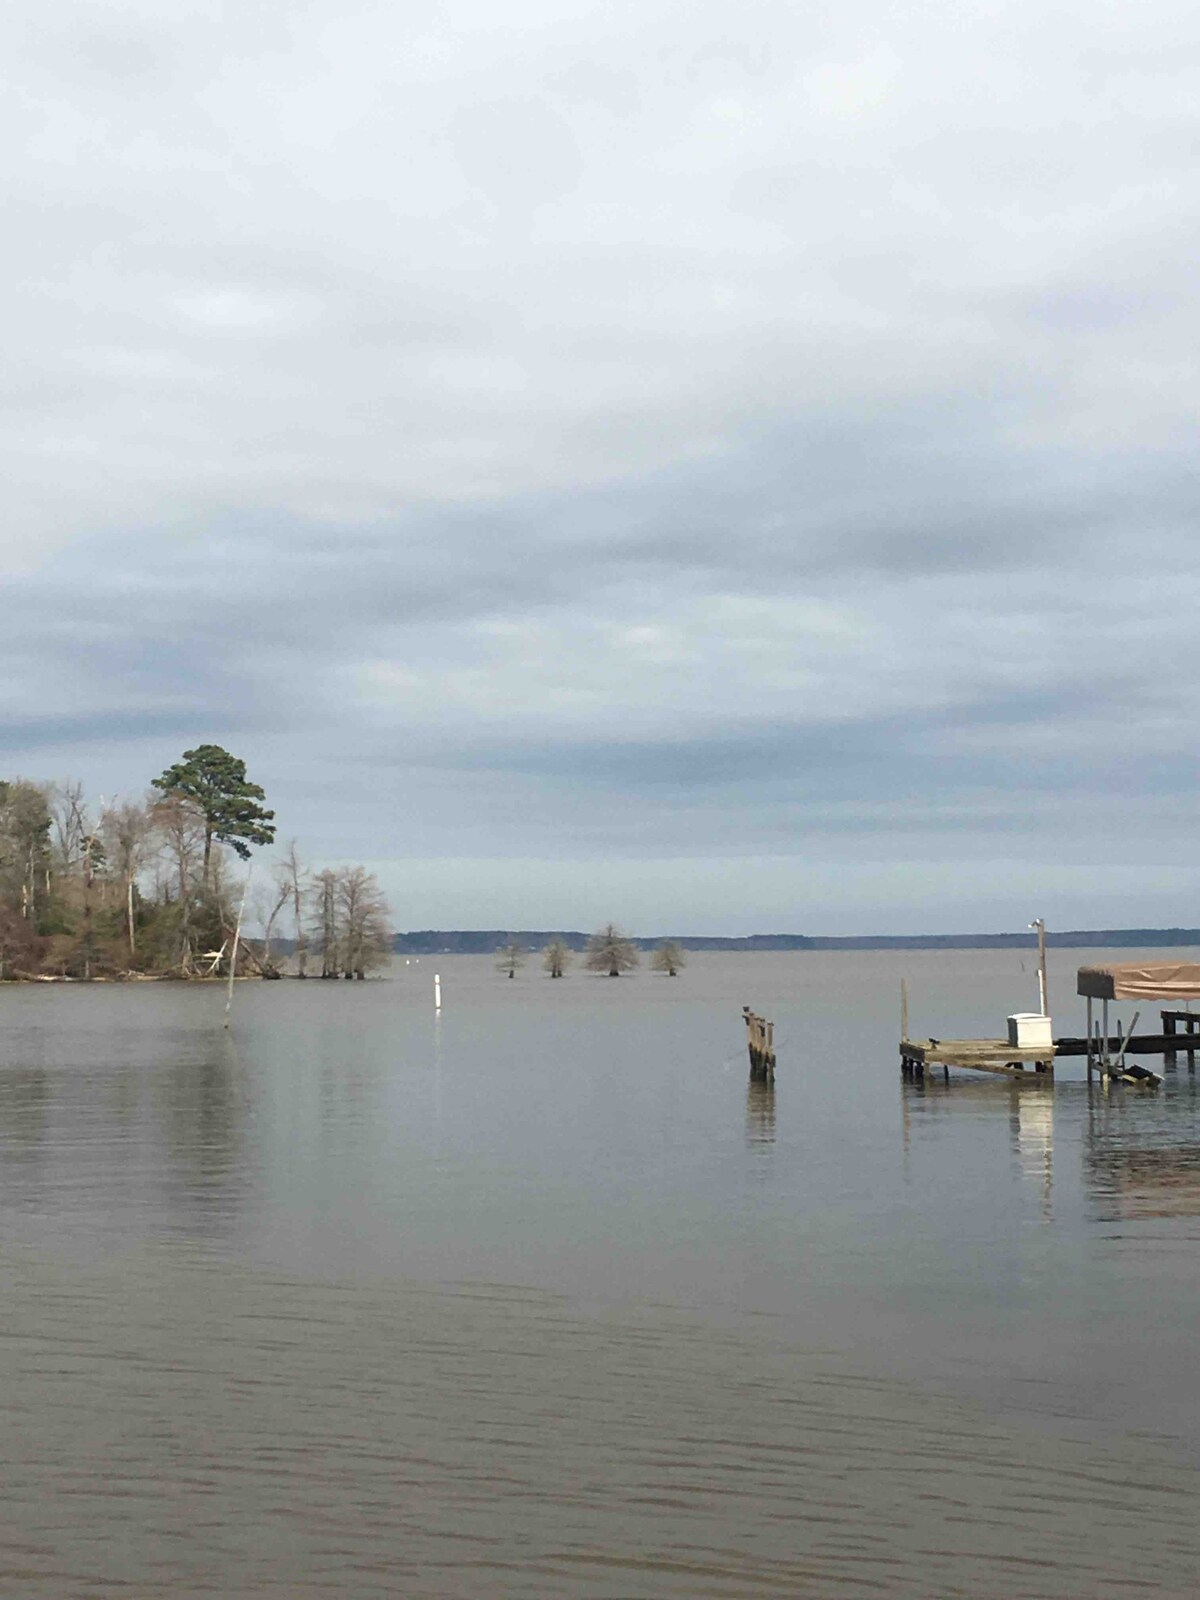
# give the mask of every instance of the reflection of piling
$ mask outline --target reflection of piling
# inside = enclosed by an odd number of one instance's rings
[[[775,1090],[773,1082],[752,1079],[747,1090],[746,1131],[747,1143],[752,1146],[773,1144],[775,1140]]]
[[[747,1029],[747,1037],[750,1065],[751,1081],[773,1083],[776,1060],[773,1039],[773,1023],[751,1012],[749,1007],[743,1006],[743,1014]]]

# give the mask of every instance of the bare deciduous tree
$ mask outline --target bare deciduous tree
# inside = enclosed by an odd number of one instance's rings
[[[49,899],[51,878],[51,852],[50,841],[52,825],[51,796],[45,787],[21,780],[0,783],[0,889],[22,921],[37,922],[39,902],[44,906]]]
[[[83,839],[90,829],[82,783],[67,779],[53,787],[51,805],[54,836],[55,866],[62,875],[72,875],[83,851]]]
[[[515,978],[516,971],[525,965],[526,953],[524,947],[510,939],[499,951],[496,962],[496,969],[510,979]]]
[[[178,793],[169,793],[151,807],[151,816],[161,848],[166,858],[180,909],[180,925],[178,959],[180,970],[188,973],[193,966],[192,917],[197,877],[203,866],[205,827],[203,815],[193,804]]]
[[[316,946],[322,960],[321,979],[337,978],[338,974],[339,934],[337,911],[337,874],[331,869],[326,868],[312,875],[309,893],[313,909],[312,922]]]
[[[103,840],[110,869],[122,887],[127,941],[131,959],[136,953],[135,901],[138,875],[147,864],[150,855],[153,826],[148,806],[143,803],[114,801],[103,810],[100,822],[100,833]]]
[[[640,959],[636,947],[614,924],[609,923],[589,939],[586,956],[586,965],[590,971],[603,972],[610,977],[617,978],[622,972],[638,967]]]
[[[546,946],[543,955],[543,967],[553,979],[561,978],[572,959],[572,952],[561,937],[555,935]]]
[[[670,940],[663,940],[655,951],[651,963],[653,970],[674,978],[687,963],[686,955],[678,943]]]
[[[387,901],[374,875],[360,865],[340,872],[337,879],[337,903],[342,929],[342,956],[344,976],[364,979],[367,969],[382,964],[390,951],[391,941]]]
[[[276,868],[271,887],[261,898],[259,908],[263,923],[263,966],[266,973],[275,976],[279,975],[272,956],[272,941],[275,925],[280,913],[292,898],[293,888],[290,870],[286,861]]]
[[[95,952],[94,923],[94,892],[98,876],[102,873],[105,858],[104,843],[83,797],[82,783],[68,780],[56,787],[54,795],[53,817],[61,873],[65,878],[77,878],[81,919],[77,945],[67,959],[85,978],[91,978]]]
[[[303,891],[302,884],[304,875],[294,838],[290,843],[278,870],[280,878],[285,876],[290,885],[291,896],[294,918],[297,964],[297,976],[303,979],[307,977],[307,938],[302,906]]]

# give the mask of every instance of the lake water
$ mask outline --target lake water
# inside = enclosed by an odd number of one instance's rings
[[[1086,1085],[1083,1062],[1064,1061],[1053,1084],[957,1075],[925,1085],[902,1083],[897,1056],[899,977],[910,979],[914,1033],[1000,1033],[1006,1013],[1036,1007],[1034,961],[1021,951],[694,955],[684,976],[547,980],[533,964],[509,983],[484,958],[424,958],[375,983],[239,985],[227,1034],[223,991],[203,986],[0,988],[0,1592],[23,1600],[373,1597],[887,1597],[1194,1596],[1200,1588],[1200,1351],[1200,1102],[1184,1061],[1158,1092]],[[741,1005],[777,1021],[777,1087],[748,1085]],[[1073,967],[1101,953],[1052,952],[1051,997],[1060,1031],[1083,1032]],[[441,972],[445,1009],[432,1014],[433,971]]]

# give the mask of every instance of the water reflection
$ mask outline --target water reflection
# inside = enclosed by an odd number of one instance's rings
[[[0,1077],[0,1148],[6,1161],[30,1162],[39,1155],[46,1135],[50,1108],[50,1080],[47,1071],[40,1067],[10,1069]]]
[[[774,1145],[776,1134],[775,1088],[772,1082],[750,1081],[747,1092],[746,1127],[746,1144],[750,1148]]]
[[[1084,1134],[1084,1167],[1088,1183],[1104,1220],[1185,1217],[1200,1217],[1200,1106],[1194,1081],[1185,1080],[1167,1093],[1113,1091],[1102,1085],[1091,1085]]]
[[[970,1078],[953,1074],[947,1080],[938,1075],[901,1080],[902,1109],[906,1120],[914,1113],[931,1116],[960,1114],[975,1115],[984,1109],[999,1116],[1007,1114],[1015,1129],[1021,1123],[1021,1103],[1036,1104],[1052,1103],[1055,1087],[1053,1079],[1045,1075],[1011,1076],[990,1075]]]
[[[1028,1094],[1016,1087],[1014,1095],[1014,1107],[1010,1122],[1019,1169],[1023,1180],[1039,1192],[1043,1219],[1049,1221],[1052,1217],[1053,1165],[1055,1099],[1052,1091]]]
[[[1043,1221],[1052,1221],[1056,1092],[1053,1080],[1043,1075],[975,1077],[928,1075],[923,1078],[904,1079],[901,1084],[902,1140],[907,1162],[915,1123],[946,1118],[958,1118],[995,1123],[996,1135],[985,1135],[989,1142],[1002,1138],[1001,1130],[1007,1127],[1018,1182],[1036,1192]],[[965,1126],[961,1136],[969,1141],[971,1136]]]
[[[964,1126],[925,1151],[946,1160],[949,1145],[968,1162],[987,1162],[1006,1126],[1017,1185],[1036,1194],[1043,1222],[1054,1219],[1055,1145],[1065,1140],[1076,1172],[1073,1146],[1080,1145],[1083,1186],[1099,1221],[1200,1217],[1200,1091],[1195,1079],[1182,1078],[1156,1090],[1110,1084],[1013,1078],[980,1080],[953,1074],[948,1082],[936,1076],[904,1081],[901,1086],[902,1132],[907,1167],[918,1128],[929,1134],[942,1122],[961,1119]]]
[[[246,1106],[234,1054],[228,1041],[218,1037],[198,1059],[178,1060],[167,1067],[162,1084],[162,1120],[169,1166],[167,1187],[175,1222],[187,1232],[202,1237],[224,1237],[230,1230],[245,1199],[248,1163],[243,1159]]]

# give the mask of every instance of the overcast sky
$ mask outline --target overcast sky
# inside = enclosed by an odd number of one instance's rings
[[[968,931],[1018,927],[1197,924],[1197,243],[1200,23],[1184,0],[1068,3],[482,0],[39,3],[6,11],[0,159],[4,190],[2,769],[13,776],[82,778],[93,793],[134,795],[188,745],[217,741],[240,755],[310,859],[365,861],[382,875],[398,927],[587,927],[610,916],[638,931]]]

